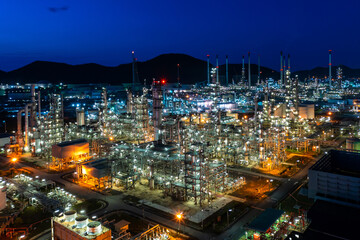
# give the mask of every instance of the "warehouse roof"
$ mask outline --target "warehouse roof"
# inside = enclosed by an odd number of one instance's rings
[[[62,147],[70,146],[71,145],[82,143],[87,143],[87,140],[83,139],[78,139],[69,141],[62,142],[57,144],[57,146]]]
[[[282,210],[268,208],[263,212],[256,218],[250,223],[248,227],[251,229],[262,232],[266,232],[276,221],[277,219],[281,217],[281,215],[285,212]]]

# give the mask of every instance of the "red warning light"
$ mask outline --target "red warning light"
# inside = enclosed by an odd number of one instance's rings
[[[166,82],[165,78],[164,80],[163,78],[161,81],[161,85],[162,83],[164,85]]]

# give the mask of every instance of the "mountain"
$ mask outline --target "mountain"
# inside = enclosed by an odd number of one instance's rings
[[[317,67],[315,68],[310,70],[306,70],[298,71],[294,72],[294,75],[298,75],[301,80],[312,77],[323,78],[330,76],[329,75],[329,68],[327,67]],[[335,78],[337,73],[337,68],[341,66],[342,70],[344,77],[349,78],[356,78],[360,77],[360,69],[353,69],[343,65],[340,65],[336,66],[332,66],[332,77]]]
[[[132,82],[132,63],[124,64],[114,67],[108,67],[97,64],[89,63],[91,64],[72,65],[61,63],[41,61],[35,61],[21,68],[8,72],[0,72],[0,82],[8,83],[12,82],[29,83],[35,83],[40,81],[44,81],[52,83],[97,83],[101,82],[105,83],[114,84],[128,83]],[[164,78],[171,82],[177,82],[177,64],[180,64],[180,72],[181,82],[185,84],[192,84],[206,79],[206,62],[183,54],[164,54],[144,62],[137,62],[138,78],[141,83],[146,79],[148,84],[152,82],[152,78]]]
[[[5,83],[12,83],[16,82],[23,83],[35,83],[40,81],[54,83],[76,83],[80,84],[89,83],[108,83],[114,85],[132,82],[132,63],[122,64],[115,67],[108,67],[93,63],[76,65],[61,63],[41,61],[35,61],[21,68],[8,72],[0,71],[0,82]],[[171,83],[177,82],[177,64],[180,64],[180,82],[183,84],[192,84],[200,82],[205,82],[207,79],[207,62],[184,54],[162,54],[152,59],[142,62],[137,62],[138,82],[143,83],[145,78],[149,85],[154,77],[156,79],[164,78]],[[319,67],[311,70],[298,71],[291,74],[293,76],[297,74],[301,80],[310,76],[316,76],[322,78],[328,74],[328,68],[323,68]],[[242,68],[242,64],[229,64],[229,82],[231,83],[233,78],[237,83],[241,78]],[[261,67],[262,78],[266,78],[271,77],[275,79],[279,79],[279,72],[266,67]],[[360,69],[352,69],[342,65],[344,76],[349,77],[356,77],[360,76]],[[256,64],[251,64],[251,73],[253,82],[257,80],[258,69]],[[219,65],[219,71],[220,79],[223,83],[225,80],[226,69],[225,65]],[[248,67],[245,63],[245,79],[248,75]],[[334,65],[333,70],[333,76],[336,76],[336,68]]]
[[[97,83],[101,82],[105,83],[114,84],[128,83],[132,82],[132,63],[124,64],[114,67],[108,67],[93,63],[77,65],[73,65],[62,63],[39,61],[35,61],[21,68],[8,72],[0,72],[0,82],[9,83],[13,82],[26,83],[35,83],[41,81],[53,83]],[[143,83],[145,78],[149,85],[154,77],[156,79],[164,78],[171,83],[177,82],[177,63],[180,67],[180,82],[183,84],[191,84],[206,81],[207,77],[207,62],[184,54],[164,54],[143,62],[137,62],[137,69],[139,82]],[[236,75],[241,76],[241,64],[229,64],[229,82]],[[262,67],[264,77],[272,76],[275,71],[268,68]],[[219,67],[219,74],[225,76],[225,64]],[[257,74],[257,65],[251,64],[252,74]],[[247,64],[245,64],[246,74],[247,77]]]
[[[7,73],[5,71],[1,71],[0,69],[0,79],[4,78]]]
[[[36,61],[25,66],[7,73],[2,80],[6,82],[34,83],[41,81],[46,81],[52,83],[95,83],[100,81],[106,82],[106,78],[113,82],[116,68],[110,67],[106,67],[101,65],[95,64],[69,65],[70,64],[52,62],[40,61]]]

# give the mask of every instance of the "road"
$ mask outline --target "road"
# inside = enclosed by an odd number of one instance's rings
[[[244,226],[261,213],[261,209],[264,209],[274,207],[290,193],[293,190],[303,182],[307,175],[308,169],[320,158],[317,158],[308,163],[307,166],[293,176],[292,178],[288,179],[279,178],[281,184],[270,196],[254,205],[251,209],[228,229],[218,236],[213,235],[182,225],[181,230],[188,235],[198,239],[238,239],[243,235],[245,230]],[[143,215],[143,209],[127,204],[122,201],[123,195],[104,195],[94,191],[81,187],[78,185],[65,180],[61,176],[67,173],[48,173],[43,171],[18,162],[16,165],[17,168],[23,168],[33,172],[34,176],[38,176],[41,178],[49,179],[64,185],[67,191],[81,198],[88,199],[94,198],[103,200],[107,202],[108,206],[94,213],[98,217],[110,212],[118,210],[124,210],[136,215],[141,216]],[[149,220],[158,223],[162,225],[176,230],[179,227],[177,222],[160,216],[146,209],[144,212],[144,216]],[[263,177],[278,179],[278,177],[274,177],[263,174],[241,169],[236,171]]]
[[[274,176],[252,171],[250,169],[240,168],[228,168],[226,169],[230,172],[244,173],[244,174],[256,176],[270,179],[274,179],[278,181],[282,182],[286,181],[286,179],[279,177]]]

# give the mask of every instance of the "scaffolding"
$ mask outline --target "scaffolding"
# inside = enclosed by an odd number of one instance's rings
[[[58,94],[53,94],[49,96],[50,100],[50,105],[48,114],[38,119],[38,123],[39,129],[38,127],[40,143],[39,146],[40,151],[39,155],[49,160],[51,156],[51,146],[57,143],[63,142],[65,138],[64,133],[65,135],[64,126],[63,99],[62,95]]]

